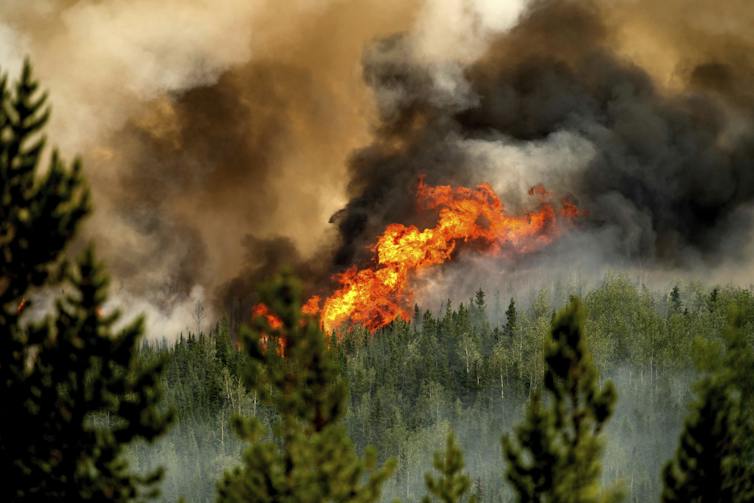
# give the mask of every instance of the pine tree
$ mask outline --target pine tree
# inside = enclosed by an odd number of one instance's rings
[[[483,313],[486,308],[486,293],[480,288],[475,292],[474,299],[474,304],[479,311]]]
[[[720,291],[718,287],[714,287],[708,298],[707,303],[708,310],[711,312],[714,312],[718,304],[719,296]]]
[[[662,496],[663,503],[714,503],[721,502],[740,503],[754,501],[754,487],[750,464],[746,460],[744,451],[746,429],[742,424],[740,395],[728,386],[710,380],[701,387],[698,399],[685,425],[675,459],[667,464],[663,472],[664,486]]]
[[[697,386],[697,398],[685,423],[675,458],[664,467],[662,501],[666,503],[712,503],[723,502],[740,503],[754,501],[754,469],[751,462],[751,447],[754,434],[754,424],[744,404],[750,400],[749,382],[754,353],[749,342],[740,327],[740,321],[733,318],[726,329],[725,337],[728,347],[724,354]]]
[[[359,458],[342,423],[345,412],[346,389],[333,356],[327,348],[325,339],[316,322],[300,313],[300,286],[289,275],[283,274],[262,291],[262,299],[281,322],[279,326],[261,318],[255,318],[250,328],[243,331],[244,347],[251,361],[248,383],[278,415],[271,428],[272,438],[268,438],[260,421],[255,418],[240,419],[237,423],[239,435],[250,444],[243,457],[243,466],[226,474],[219,487],[219,502],[373,502],[379,499],[381,485],[394,469],[393,462],[376,469],[374,451],[369,450],[364,459]],[[284,356],[275,349],[280,338],[284,338]]]
[[[90,206],[78,161],[69,170],[54,152],[47,170],[42,175],[38,170],[45,140],[39,134],[50,115],[27,62],[13,91],[9,91],[6,78],[0,80],[0,274],[0,383],[3,406],[0,412],[0,468],[4,481],[0,486],[0,501],[130,501],[153,496],[161,471],[139,476],[129,470],[123,447],[138,438],[152,440],[165,428],[170,416],[157,411],[160,395],[158,367],[144,368],[134,359],[142,329],[141,318],[113,334],[118,314],[103,314],[107,280],[91,251],[85,252],[74,269],[67,266],[61,255]],[[30,304],[27,299],[39,288],[62,284],[65,294],[57,300],[55,310],[39,322],[26,321],[23,316]]]
[[[515,438],[507,435],[503,439],[503,451],[508,463],[507,478],[513,485],[519,502],[580,503],[615,501],[620,499],[620,494],[614,489],[603,490],[600,486],[602,443],[600,435],[612,412],[616,396],[611,382],[599,387],[597,371],[593,364],[583,336],[583,308],[578,300],[572,299],[571,303],[553,320],[551,332],[545,343],[546,366],[544,384],[544,396],[537,390],[529,404],[525,421],[515,429]]]
[[[679,287],[676,284],[671,291],[669,298],[670,302],[670,313],[673,314],[682,313],[682,306]]]
[[[471,480],[464,472],[464,462],[463,455],[452,432],[448,434],[445,452],[435,452],[433,466],[440,476],[436,477],[429,473],[425,474],[425,481],[429,494],[423,498],[423,503],[430,503],[437,501],[444,503],[474,503],[478,500],[475,495],[466,496],[471,488]]]
[[[506,319],[506,323],[504,331],[505,336],[507,337],[509,341],[513,339],[515,332],[517,328],[517,312],[514,298],[511,298],[509,305],[505,313]]]

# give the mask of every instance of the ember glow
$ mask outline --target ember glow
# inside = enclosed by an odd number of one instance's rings
[[[260,303],[252,307],[252,317],[261,317],[265,319],[270,329],[277,331],[283,328],[283,321],[269,309],[267,305]],[[281,356],[285,354],[286,341],[283,335],[279,335],[277,339],[278,347],[278,352]],[[269,339],[268,335],[264,333],[260,333],[260,344],[263,351],[266,351]]]
[[[283,326],[282,321],[279,317],[272,313],[266,305],[261,303],[256,305],[252,308],[252,317],[261,317],[265,318],[267,322],[271,329],[275,330],[279,330]]]
[[[20,316],[24,311],[28,303],[28,301],[26,298],[22,298],[18,303],[17,305],[16,314]]]
[[[529,253],[545,247],[562,234],[572,220],[584,214],[573,202],[564,199],[558,204],[551,203],[551,195],[541,184],[532,188],[528,194],[538,199],[538,209],[519,215],[508,214],[499,198],[488,184],[481,184],[474,188],[426,185],[420,180],[417,192],[418,203],[421,209],[438,211],[437,222],[433,227],[422,229],[397,223],[388,225],[373,247],[375,265],[361,269],[353,267],[334,277],[341,286],[323,301],[319,315],[323,327],[328,333],[348,323],[358,324],[374,331],[399,318],[407,320],[414,301],[411,281],[429,268],[449,261],[461,243],[474,243],[486,253],[515,255]],[[313,297],[304,305],[307,314],[315,314],[320,305],[320,297]]]

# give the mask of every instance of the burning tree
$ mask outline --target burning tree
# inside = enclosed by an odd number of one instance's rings
[[[546,400],[536,391],[529,404],[526,421],[516,428],[515,440],[509,436],[503,437],[503,452],[508,461],[507,478],[513,485],[520,502],[576,503],[594,503],[620,500],[620,493],[614,489],[602,490],[599,484],[601,468],[600,459],[602,448],[600,434],[611,414],[616,397],[612,383],[598,386],[598,375],[586,346],[583,334],[584,312],[579,301],[575,299],[553,320],[550,337],[545,341],[545,354],[546,366],[544,384]]]
[[[382,484],[394,469],[392,461],[377,469],[373,450],[368,452],[365,459],[359,458],[342,424],[345,408],[346,390],[333,352],[327,350],[325,338],[316,320],[302,313],[300,285],[287,274],[279,277],[262,292],[265,309],[253,318],[251,327],[242,333],[244,347],[251,361],[248,378],[249,385],[279,416],[272,426],[272,439],[267,438],[262,423],[256,418],[238,418],[237,427],[240,436],[250,444],[243,457],[243,466],[227,473],[219,488],[219,500],[226,502],[286,502],[290,503],[336,501],[341,502],[378,502]]]
[[[437,221],[434,226],[422,229],[397,223],[389,224],[373,246],[374,265],[359,269],[354,266],[335,276],[339,288],[320,303],[319,295],[312,297],[306,304],[306,311],[313,314],[319,312],[323,327],[328,333],[348,323],[359,324],[373,332],[397,319],[409,320],[414,298],[410,282],[423,271],[450,261],[461,243],[473,242],[491,254],[525,254],[544,248],[564,233],[583,212],[567,197],[556,204],[550,200],[552,195],[540,185],[531,188],[528,194],[538,200],[538,209],[519,215],[510,213],[489,184],[481,184],[474,188],[459,186],[428,186],[420,178],[417,190],[417,203],[421,208],[437,212]]]
[[[140,318],[113,334],[117,314],[104,314],[107,279],[91,251],[85,252],[74,269],[68,268],[62,254],[89,209],[89,197],[78,160],[68,167],[53,152],[48,170],[38,171],[45,141],[39,134],[50,115],[27,62],[14,89],[10,90],[5,76],[0,81],[0,292],[0,389],[4,404],[0,413],[0,468],[4,481],[0,488],[0,501],[127,501],[149,497],[162,472],[139,475],[132,472],[123,456],[123,446],[138,438],[153,439],[164,430],[170,417],[155,408],[159,399],[158,368],[138,368],[134,355],[143,329]],[[38,321],[24,321],[31,291],[62,283],[67,293],[57,301],[54,313]]]

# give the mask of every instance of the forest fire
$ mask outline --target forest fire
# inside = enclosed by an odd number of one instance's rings
[[[252,307],[252,317],[261,317],[265,319],[270,329],[277,331],[283,328],[283,321],[269,309],[267,305],[260,303]],[[283,335],[279,333],[277,340],[278,348],[278,352],[281,356],[285,354],[286,341]],[[269,339],[269,335],[262,333],[260,336],[260,344],[263,351],[266,351]]]
[[[539,198],[539,209],[520,215],[510,215],[489,184],[481,184],[474,188],[444,186],[428,186],[420,179],[417,192],[418,205],[423,209],[439,211],[435,226],[421,230],[415,226],[396,223],[388,225],[373,247],[375,265],[361,269],[353,267],[334,277],[341,287],[324,299],[320,309],[320,297],[309,298],[303,310],[308,314],[319,314],[322,327],[329,333],[348,322],[361,325],[373,332],[398,318],[407,319],[414,300],[410,282],[426,269],[450,261],[459,243],[473,242],[484,247],[486,254],[525,254],[542,248],[558,237],[572,220],[584,214],[573,202],[564,198],[558,206],[550,202],[551,195],[541,184],[530,189],[529,195]]]

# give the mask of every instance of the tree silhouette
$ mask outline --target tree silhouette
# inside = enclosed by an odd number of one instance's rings
[[[423,503],[430,503],[437,501],[444,503],[461,503],[465,501],[469,503],[474,503],[478,500],[474,495],[464,498],[471,487],[471,479],[463,472],[464,466],[463,455],[456,442],[452,431],[447,438],[447,443],[445,452],[435,452],[433,466],[440,476],[436,477],[430,473],[426,474],[425,481],[429,494],[423,498]]]
[[[738,316],[734,313],[724,333],[727,346],[721,359],[708,358],[714,362],[708,374],[697,385],[697,398],[686,421],[675,457],[664,467],[662,501],[666,503],[684,502],[697,503],[729,502],[738,503],[754,501],[754,469],[751,462],[751,447],[754,425],[744,403],[750,401],[751,367],[754,357],[751,345],[741,329]]]
[[[517,329],[517,312],[514,298],[511,298],[509,305],[505,312],[506,319],[506,323],[504,329],[504,333],[507,338],[510,342],[513,338]]]
[[[671,291],[669,298],[670,304],[670,313],[674,314],[681,313],[682,309],[681,297],[679,288],[676,284]]]
[[[346,387],[340,375],[334,353],[327,349],[325,338],[314,320],[300,313],[301,286],[288,274],[282,274],[262,291],[262,298],[274,318],[257,316],[243,333],[244,348],[251,360],[248,382],[265,404],[273,409],[279,416],[272,426],[272,438],[268,438],[260,421],[255,418],[238,419],[237,426],[240,436],[250,444],[243,457],[243,466],[226,474],[219,487],[219,502],[373,502],[379,499],[381,485],[392,472],[394,465],[391,461],[381,468],[376,468],[374,451],[368,451],[365,459],[359,458],[342,424],[345,411]]]
[[[138,368],[135,355],[143,325],[139,319],[113,334],[118,313],[104,313],[107,280],[90,249],[85,252],[73,269],[63,259],[63,252],[89,208],[89,199],[78,160],[68,169],[54,151],[47,171],[38,172],[45,141],[39,134],[50,115],[27,62],[14,89],[10,91],[5,76],[0,81],[0,300],[0,387],[4,403],[0,415],[0,470],[5,481],[0,486],[0,501],[127,501],[152,497],[160,472],[138,475],[131,472],[122,452],[125,445],[138,438],[150,440],[163,431],[170,416],[159,411],[158,368]],[[52,313],[37,321],[27,321],[23,315],[30,307],[29,296],[35,292],[58,284],[65,292]]]
[[[553,321],[550,335],[545,342],[545,359],[544,398],[538,390],[529,403],[525,422],[515,428],[515,436],[503,436],[503,451],[508,463],[507,478],[513,484],[519,502],[584,503],[620,500],[620,493],[614,489],[601,489],[600,483],[602,444],[600,435],[612,412],[616,396],[611,382],[599,387],[598,375],[586,346],[583,334],[583,309],[578,299],[572,299],[570,303]]]

